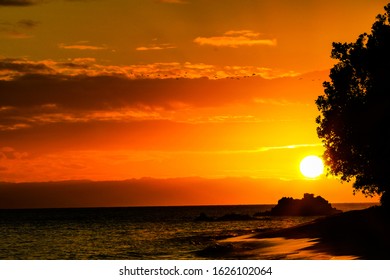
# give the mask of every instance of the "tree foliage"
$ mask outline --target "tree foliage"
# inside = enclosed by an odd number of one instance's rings
[[[317,132],[325,147],[324,160],[330,174],[338,176],[344,181],[350,181],[354,179],[354,191],[361,191],[366,195],[371,196],[377,194],[382,195],[381,204],[388,204],[387,200],[390,192],[390,2],[385,8],[385,13],[378,15],[372,27],[370,34],[362,33],[354,43],[333,43],[331,57],[339,61],[330,71],[330,81],[324,82],[324,94],[318,97],[316,104],[321,114],[315,119],[318,125]]]

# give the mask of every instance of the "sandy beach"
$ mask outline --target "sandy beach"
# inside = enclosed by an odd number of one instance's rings
[[[380,207],[373,207],[368,209],[352,211],[330,216],[320,218],[308,223],[285,229],[242,236],[222,240],[212,246],[205,249],[198,253],[203,256],[219,259],[311,259],[315,260],[332,259],[360,259],[369,260],[390,259],[390,225],[388,217]]]

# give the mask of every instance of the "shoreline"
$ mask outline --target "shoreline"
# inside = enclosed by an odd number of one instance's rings
[[[379,207],[372,207],[362,210],[355,210],[329,216],[322,217],[310,222],[289,228],[266,232],[242,236],[221,240],[212,246],[206,248],[198,253],[199,256],[217,259],[310,259],[314,260],[333,259],[390,260],[390,227],[389,216]]]

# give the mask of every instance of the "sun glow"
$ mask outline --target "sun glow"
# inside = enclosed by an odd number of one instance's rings
[[[320,157],[313,155],[312,155],[304,157],[300,163],[300,170],[303,175],[308,178],[315,178],[323,174],[324,169],[324,165],[322,160]]]

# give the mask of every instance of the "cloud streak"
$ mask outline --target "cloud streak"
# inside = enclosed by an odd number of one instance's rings
[[[39,25],[39,22],[34,20],[26,19],[22,19],[24,20],[20,20],[17,22],[17,26],[21,28],[29,29],[34,28]]]
[[[216,123],[252,123],[261,121],[256,114],[231,113],[221,112],[220,114],[191,116],[183,114],[180,118],[174,112],[224,106],[230,104],[249,104],[262,107],[270,104],[274,106],[286,108],[292,104],[304,104],[312,102],[314,89],[309,82],[304,83],[298,78],[285,78],[265,79],[257,75],[227,77],[227,74],[242,75],[255,69],[245,69],[239,66],[221,69],[213,65],[185,63],[159,63],[143,65],[115,66],[98,64],[94,58],[78,58],[64,62],[56,62],[51,60],[33,61],[25,59],[0,59],[0,131],[10,131],[25,130],[36,126],[55,124],[124,121],[128,122],[158,120],[172,120],[185,122],[189,124]],[[223,78],[215,78],[216,74]],[[322,89],[321,84],[317,88]],[[302,94],[296,95],[296,91]]]
[[[285,150],[294,149],[305,148],[316,147],[320,147],[324,146],[320,143],[315,143],[317,144],[297,144],[278,146],[268,146],[260,147],[255,149],[241,150],[219,150],[207,152],[203,152],[204,153],[211,154],[253,154],[267,152],[277,150]],[[198,151],[197,151],[195,152],[198,153],[203,153]]]
[[[14,23],[3,21],[2,23],[0,20],[0,33],[2,33],[4,38],[13,39],[24,39],[33,37],[33,35],[27,33],[26,31],[30,31],[34,29],[39,23],[40,22],[28,19],[23,19],[25,20],[19,20],[18,22]]]
[[[158,50],[162,50],[178,48],[176,46],[169,44],[152,44],[152,45],[137,47],[136,50],[139,51],[143,51]]]
[[[94,51],[103,50],[107,50],[107,47],[101,46],[96,46],[88,44],[78,43],[80,44],[64,44],[62,43],[57,46],[62,49],[73,50],[90,50]]]
[[[129,79],[176,79],[180,78],[193,79],[203,78],[214,79],[236,79],[254,77],[254,76],[269,79],[284,77],[294,77],[300,74],[298,73],[291,71],[284,71],[261,67],[251,66],[220,66],[202,63],[196,63],[184,62],[186,63],[173,62],[141,64],[119,66],[111,65],[104,65],[97,63],[95,58],[77,58],[63,62],[59,62],[51,60],[34,61],[25,59],[0,59],[0,80],[11,80],[26,75],[45,75],[49,74],[62,75],[69,77],[82,76],[88,76],[92,77],[101,76],[114,76],[123,77]],[[87,51],[90,48],[80,48]],[[93,46],[90,50],[96,50]]]
[[[200,45],[208,45],[218,47],[230,47],[235,48],[243,46],[277,46],[277,39],[260,39],[260,33],[257,33],[250,30],[245,30],[233,31],[235,30],[226,32],[222,36],[204,37],[198,37],[194,39],[194,42]]]
[[[0,80],[11,80],[16,77],[24,75],[33,74],[42,74],[40,75],[54,74],[56,71],[45,62],[38,62],[30,61],[22,59],[12,59],[8,58],[6,59],[0,59]]]
[[[0,6],[30,6],[38,4],[43,1],[31,0],[0,0]]]

